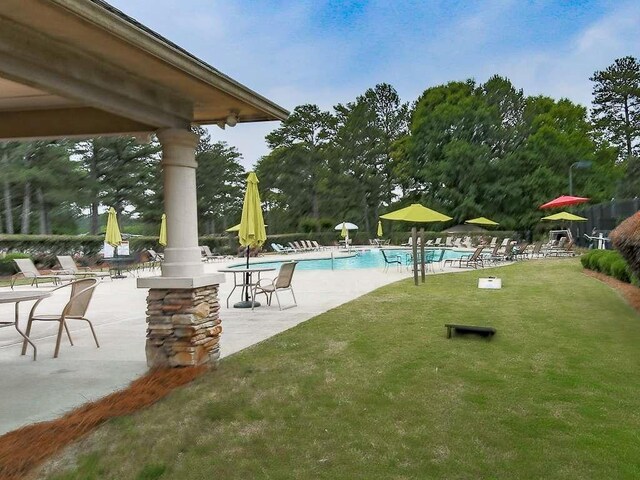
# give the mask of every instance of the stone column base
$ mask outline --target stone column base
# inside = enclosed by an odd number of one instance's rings
[[[209,285],[196,288],[170,289],[150,289],[147,298],[147,330],[146,351],[147,365],[151,368],[193,366],[208,364],[216,365],[220,355],[219,342],[222,328],[219,316],[218,285]]]

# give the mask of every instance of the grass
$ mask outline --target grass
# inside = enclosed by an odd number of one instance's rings
[[[522,263],[493,272],[503,279],[502,291],[477,290],[477,278],[488,273],[483,271],[428,277],[426,285],[415,287],[407,280],[385,287],[222,361],[221,367],[142,412],[111,421],[46,469],[45,479],[117,479],[305,478],[323,479],[498,478],[640,478],[640,354],[640,317],[608,286],[583,275],[576,259]],[[445,339],[444,322],[494,325],[499,333],[490,341],[472,335]]]

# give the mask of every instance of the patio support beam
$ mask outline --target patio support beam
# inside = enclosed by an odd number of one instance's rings
[[[162,266],[162,277],[195,277],[202,276],[204,272],[201,259],[201,253],[198,244],[198,226],[196,184],[196,168],[195,151],[198,141],[198,136],[186,129],[164,129],[157,132],[158,139],[162,145],[163,153],[162,163],[164,182],[164,204],[167,217],[167,230],[168,244],[165,250],[165,259]]]
[[[189,128],[193,115],[193,103],[169,90],[142,78],[135,74],[46,36],[0,17],[0,61],[2,77],[68,99],[72,104],[92,107],[156,128]]]

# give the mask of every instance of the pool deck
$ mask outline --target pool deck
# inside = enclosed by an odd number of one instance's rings
[[[125,386],[146,371],[145,346],[146,324],[145,320],[146,290],[136,288],[136,278],[130,277],[124,279],[103,281],[96,290],[88,315],[93,322],[102,348],[96,349],[87,326],[69,323],[75,346],[71,347],[63,336],[59,359],[52,358],[55,341],[55,325],[40,322],[34,325],[31,337],[38,347],[38,360],[33,362],[30,348],[25,356],[20,355],[20,337],[12,327],[0,328],[0,364],[3,371],[0,395],[0,434],[30,423],[52,419],[81,404],[99,398]],[[226,274],[226,283],[220,285],[221,315],[223,329],[220,352],[225,357],[264,340],[328,310],[334,308],[382,286],[412,276],[405,268],[398,270],[391,267],[387,273],[380,269],[295,271],[293,284],[299,307],[279,311],[275,298],[271,306],[263,306],[252,311],[244,309],[226,308],[225,300],[233,285],[233,274]],[[263,257],[258,260],[280,261],[284,260],[314,258],[330,253],[325,251]],[[222,262],[205,264],[205,272],[215,272],[219,269],[240,263],[240,258]],[[13,304],[0,304],[0,319],[13,319]],[[54,297],[44,300],[56,312],[65,304],[65,297]],[[23,329],[32,302],[25,302],[20,309],[20,324]],[[286,291],[282,296],[285,302],[291,298]],[[20,286],[15,290],[30,290],[33,288]],[[240,295],[237,289],[232,299]],[[152,276],[149,271],[143,276]]]

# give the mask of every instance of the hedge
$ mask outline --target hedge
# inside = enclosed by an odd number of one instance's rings
[[[592,250],[581,256],[581,262],[583,267],[590,270],[597,271],[627,283],[632,283],[638,286],[638,279],[632,273],[626,261],[618,251],[612,250]]]

